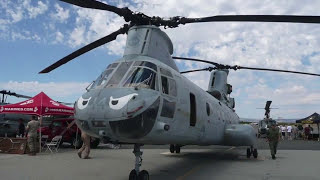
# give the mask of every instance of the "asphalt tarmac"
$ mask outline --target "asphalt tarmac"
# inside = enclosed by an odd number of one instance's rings
[[[320,180],[320,174],[319,170],[320,160],[320,142],[316,141],[284,141],[280,142],[276,160],[272,160],[265,139],[259,139],[259,155],[257,159],[251,158],[247,160],[246,155],[245,148],[226,147],[216,146],[188,146],[182,147],[180,154],[171,154],[168,149],[168,146],[143,146],[143,160],[142,169],[148,170],[151,180],[169,180],[173,179],[184,180],[191,180],[195,179],[204,180],[210,179],[219,180],[300,180]],[[35,180],[41,179],[50,180],[62,180],[66,179],[87,180],[91,179],[102,180],[127,180],[130,171],[133,169],[135,158],[132,152],[132,145],[124,145],[119,149],[110,149],[110,145],[100,145],[98,149],[91,150],[91,159],[79,159],[74,149],[70,148],[61,148],[58,153],[41,153],[36,156],[4,154],[0,154],[0,179],[9,180]]]

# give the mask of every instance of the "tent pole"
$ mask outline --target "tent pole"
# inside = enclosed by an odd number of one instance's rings
[[[320,135],[319,130],[319,123],[317,123],[318,127],[318,141],[320,141],[320,138],[319,133]]]
[[[41,153],[42,148],[41,143],[42,136],[41,135],[42,119],[42,115],[40,115],[40,125],[39,138],[39,152]]]
[[[76,138],[76,142],[78,142],[77,137],[78,139],[78,127],[77,125]],[[76,150],[76,143],[74,147],[75,147]]]

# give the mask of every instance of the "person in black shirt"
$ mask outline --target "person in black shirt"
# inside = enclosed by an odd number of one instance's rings
[[[20,137],[24,137],[25,131],[25,126],[23,122],[23,119],[20,118],[19,120],[18,135]]]

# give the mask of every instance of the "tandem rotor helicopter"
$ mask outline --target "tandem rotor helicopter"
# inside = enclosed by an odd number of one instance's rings
[[[270,106],[272,102],[273,101],[267,101],[265,107],[266,108],[256,108],[259,109],[265,109],[265,117],[264,119],[259,121],[258,124],[258,137],[261,137],[262,135],[266,135],[267,131],[272,124],[276,124],[277,122],[271,118],[270,117],[270,110],[273,109],[279,109],[277,108],[270,108]]]
[[[120,8],[93,0],[60,0],[80,7],[109,11],[113,12],[124,18],[127,23],[123,27],[112,33],[77,50],[41,71],[40,73],[47,73],[91,50],[114,40],[120,34],[127,34],[126,47],[122,58],[108,65],[104,72],[87,88],[87,92],[78,99],[75,104],[75,118],[79,127],[83,131],[94,137],[106,138],[116,142],[134,144],[135,168],[129,173],[129,180],[144,179],[149,179],[149,173],[145,170],[139,171],[142,164],[142,152],[140,148],[145,144],[170,144],[170,153],[180,153],[181,147],[185,145],[212,145],[247,146],[247,157],[253,156],[257,159],[258,153],[256,145],[257,136],[253,128],[249,125],[239,124],[239,116],[234,112],[235,103],[234,99],[229,97],[232,91],[232,86],[227,81],[229,70],[247,69],[253,70],[283,72],[319,76],[319,74],[273,69],[225,65],[205,60],[177,57],[172,57],[173,51],[173,45],[169,37],[158,27],[172,28],[191,23],[199,23],[223,21],[273,22],[308,23],[320,23],[320,16],[261,15],[226,15],[196,18],[188,18],[177,16],[166,19],[159,17],[151,17],[139,12],[133,12],[128,7]],[[208,83],[208,90],[204,91],[181,74],[208,70],[212,74]],[[185,60],[212,64],[213,67],[180,72],[173,59]]]

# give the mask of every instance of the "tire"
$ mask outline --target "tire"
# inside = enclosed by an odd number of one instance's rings
[[[90,142],[90,146],[92,149],[96,149],[100,142],[100,139],[96,138],[94,138],[93,141]]]
[[[175,149],[176,153],[180,153],[181,147],[177,145],[176,144]]]
[[[129,176],[129,180],[138,180],[138,176],[135,169],[134,169],[130,172]]]
[[[83,143],[80,136],[78,138],[74,137],[72,138],[71,145],[77,149],[81,148],[81,147]]]
[[[174,145],[172,144],[170,144],[170,148],[169,149],[171,153],[174,153],[175,149]]]
[[[247,158],[250,158],[251,154],[251,152],[250,148],[247,148]]]
[[[139,180],[149,180],[149,173],[145,170],[141,170],[143,171],[139,172],[138,179]]]
[[[257,149],[254,149],[253,152],[253,156],[255,159],[259,156],[258,155]]]

